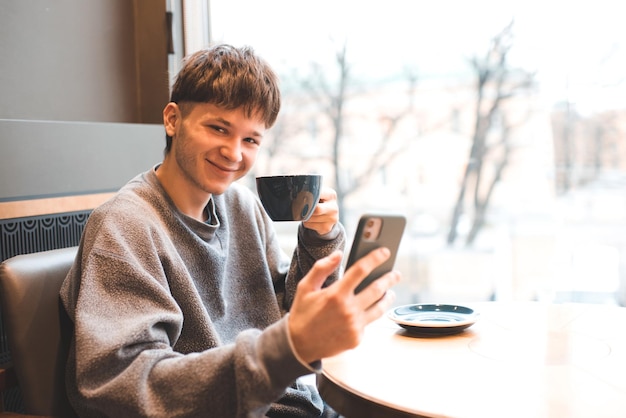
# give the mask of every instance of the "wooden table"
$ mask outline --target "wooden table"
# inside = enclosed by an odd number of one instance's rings
[[[382,417],[386,418],[416,416],[434,417],[529,418],[545,417],[566,418],[626,417],[626,308],[601,305],[576,304],[508,303],[489,302],[464,305],[479,311],[480,317],[476,323],[459,335],[423,338],[412,336],[386,317],[368,325],[362,342],[357,348],[323,360],[323,373],[318,376],[318,385],[323,398],[340,413],[350,418]]]

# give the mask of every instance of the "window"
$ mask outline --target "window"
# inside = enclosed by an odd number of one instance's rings
[[[626,34],[616,2],[510,2],[486,1],[421,2],[412,0],[291,2],[286,0],[211,0],[210,5],[211,41],[253,46],[280,73],[286,102],[272,137],[272,153],[263,154],[252,175],[303,171],[320,172],[339,193],[344,225],[351,234],[361,212],[388,211],[405,213],[409,221],[397,267],[404,272],[405,282],[397,288],[398,303],[470,301],[494,298],[508,300],[588,301],[626,304],[626,77]]]

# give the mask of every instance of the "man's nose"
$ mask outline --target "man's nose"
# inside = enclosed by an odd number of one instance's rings
[[[237,139],[230,141],[222,146],[221,150],[221,154],[228,160],[233,162],[237,162],[241,161],[242,157],[241,144],[241,139],[237,138]]]

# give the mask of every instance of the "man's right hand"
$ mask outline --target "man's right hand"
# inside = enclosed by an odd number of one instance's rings
[[[389,289],[401,280],[400,272],[394,271],[386,274],[373,282],[356,295],[353,291],[367,275],[390,256],[389,249],[379,248],[369,253],[351,266],[340,280],[327,287],[322,287],[328,276],[340,266],[343,254],[339,251],[317,261],[307,275],[299,282],[294,302],[290,311],[288,323],[291,340],[298,355],[303,361],[310,363],[339,353],[357,346],[361,340],[366,325],[382,316],[396,297]]]

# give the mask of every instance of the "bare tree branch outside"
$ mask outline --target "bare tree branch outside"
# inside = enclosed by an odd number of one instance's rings
[[[514,128],[507,109],[507,102],[519,95],[527,92],[532,88],[534,75],[528,72],[511,68],[508,63],[508,55],[513,45],[512,22],[493,38],[491,46],[484,57],[475,56],[470,61],[476,80],[475,122],[470,151],[456,202],[453,209],[447,240],[448,245],[454,244],[459,235],[458,226],[463,215],[471,217],[471,225],[465,241],[466,245],[471,246],[484,225],[491,197],[508,163],[513,147],[511,140],[511,132]]]

